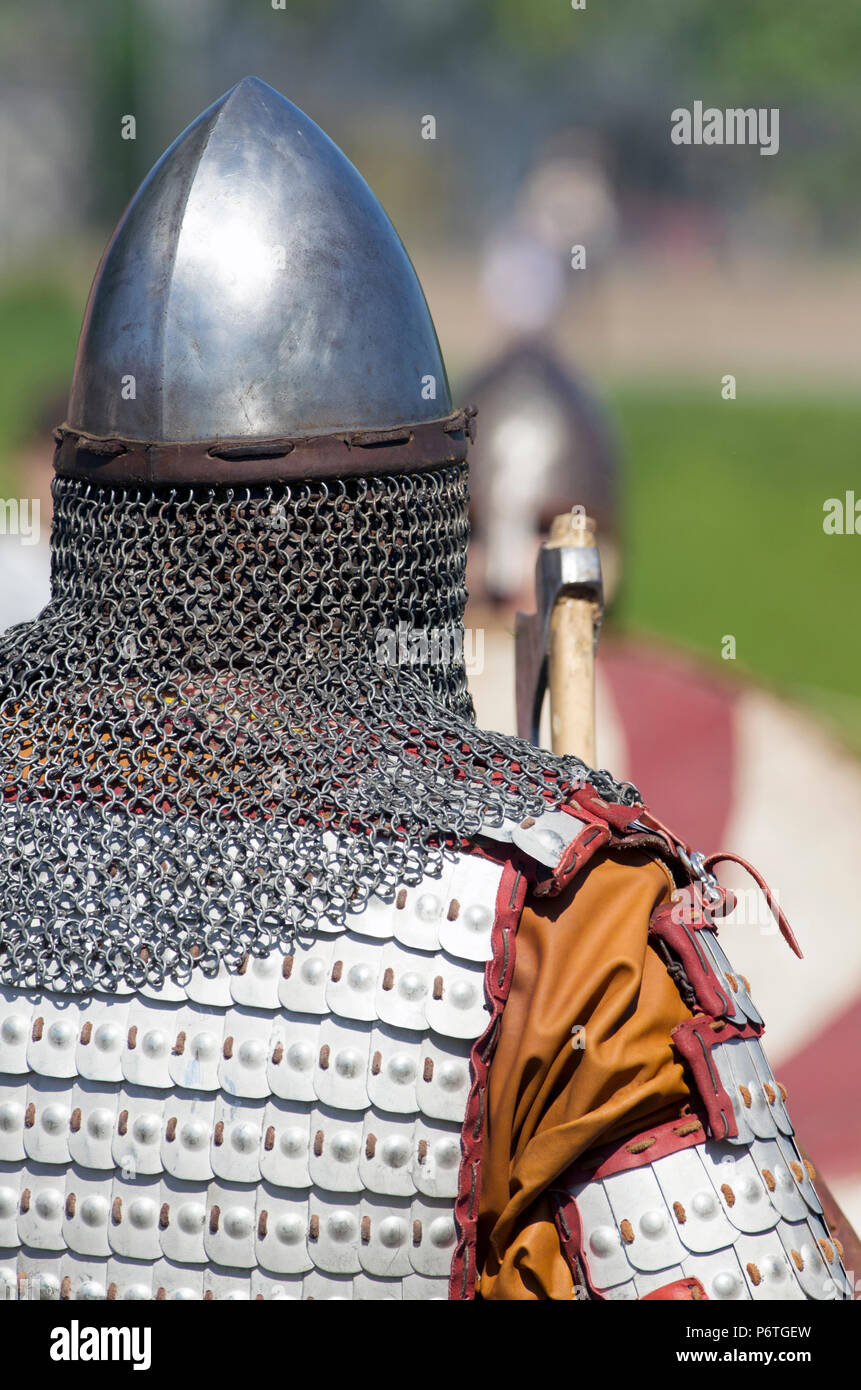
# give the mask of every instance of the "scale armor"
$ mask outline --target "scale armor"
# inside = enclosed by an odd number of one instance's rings
[[[517,923],[527,897],[561,893],[601,847],[646,847],[670,863],[680,886],[697,881],[688,849],[651,824],[636,788],[474,725],[463,651],[469,412],[453,410],[438,343],[417,278],[390,222],[360,176],[310,120],[257,79],[246,79],[200,117],[156,165],[116,229],[94,282],[78,350],[68,418],[57,432],[51,605],[0,640],[0,1279],[22,1299],[472,1298],[477,1288],[476,1234],[488,1075],[514,968]],[[657,922],[670,967],[697,1007],[675,1038],[699,1089],[703,1113],[588,1172],[566,1174],[555,1192],[561,1242],[586,1297],[643,1297],[676,1283],[710,1297],[842,1296],[846,1281],[758,1042],[761,1027],[703,924],[694,925],[705,957]],[[716,1162],[727,1157],[733,1177],[718,1185]]]

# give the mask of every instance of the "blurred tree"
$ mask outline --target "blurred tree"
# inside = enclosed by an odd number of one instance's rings
[[[123,116],[133,115],[138,125],[143,124],[158,82],[158,56],[153,43],[150,6],[137,0],[85,0],[89,12],[90,138],[93,168],[99,171],[90,186],[90,216],[97,222],[114,223],[119,211],[130,198],[152,163],[148,142],[145,138],[125,139],[121,136]]]

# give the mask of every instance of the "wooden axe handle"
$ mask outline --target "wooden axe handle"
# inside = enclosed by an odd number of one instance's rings
[[[576,755],[590,767],[595,766],[595,624],[600,615],[598,606],[592,597],[561,593],[556,601],[550,615],[548,653],[548,684],[550,700],[551,746],[555,753]],[[566,513],[554,519],[547,544],[550,548],[564,546],[595,547],[595,525],[590,518]]]

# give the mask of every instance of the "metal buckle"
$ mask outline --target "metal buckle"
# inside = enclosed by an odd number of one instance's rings
[[[700,851],[692,851],[688,853],[680,843],[676,847],[678,856],[684,866],[702,885],[703,896],[710,905],[716,905],[722,902],[723,894],[716,876],[705,867],[705,855]]]

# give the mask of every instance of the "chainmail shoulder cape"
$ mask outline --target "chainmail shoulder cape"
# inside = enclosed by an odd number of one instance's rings
[[[606,799],[631,804],[636,789],[520,741],[476,729],[462,651],[468,490],[465,464],[431,472],[252,488],[121,489],[61,478],[55,480],[51,602],[34,623],[15,626],[0,638],[0,755],[4,798],[0,818],[0,976],[7,984],[68,990],[125,990],[186,980],[192,970],[238,969],[244,960],[359,912],[371,894],[390,899],[398,884],[414,884],[475,837],[481,825],[557,807],[587,776]]]

